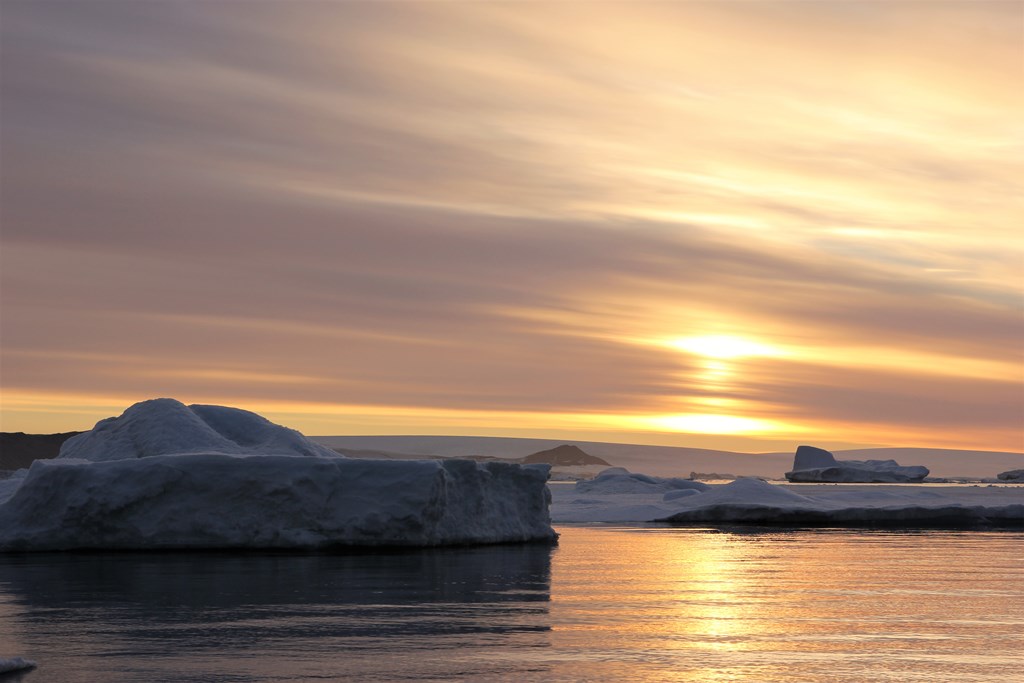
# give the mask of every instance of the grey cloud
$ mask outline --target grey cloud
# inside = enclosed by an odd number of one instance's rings
[[[1002,380],[963,377],[935,376],[919,373],[857,368],[843,368],[841,364],[827,366],[776,361],[761,363],[748,387],[751,398],[761,397],[774,409],[784,406],[784,413],[795,417],[811,413],[826,422],[832,420],[944,430],[955,428],[974,430],[995,429],[1012,430],[1024,421],[1024,404],[1021,400],[1021,377],[1007,377]]]

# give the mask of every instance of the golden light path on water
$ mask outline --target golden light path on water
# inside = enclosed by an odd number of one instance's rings
[[[553,650],[575,652],[574,671],[579,680],[702,681],[866,680],[868,670],[876,680],[960,680],[960,676],[997,681],[996,668],[1012,666],[996,653],[1021,641],[1015,630],[1024,616],[1015,607],[1016,619],[1005,614],[1007,567],[997,559],[967,560],[951,568],[943,549],[978,547],[979,557],[1014,540],[998,534],[931,533],[927,536],[886,532],[661,529],[571,527],[555,554],[552,579]],[[571,574],[558,571],[562,566],[575,568]]]

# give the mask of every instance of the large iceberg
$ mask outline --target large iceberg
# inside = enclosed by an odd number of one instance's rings
[[[838,461],[830,451],[802,444],[797,449],[794,460],[793,470],[785,473],[787,480],[794,482],[870,483],[906,483],[923,481],[929,474],[928,468],[921,466],[901,466],[894,460]]]
[[[39,460],[0,484],[0,550],[57,550],[83,548],[328,548],[342,546],[421,546],[554,540],[549,514],[548,466],[467,461],[381,461],[348,459],[252,412],[217,406],[187,406],[171,399],[158,399],[133,405],[122,416],[101,421],[95,429],[68,440],[55,460]]]

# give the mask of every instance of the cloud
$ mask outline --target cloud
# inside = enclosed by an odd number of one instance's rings
[[[1006,61],[1020,45],[1001,3],[924,10],[916,3],[764,3],[738,9],[706,3],[530,4],[530,8],[480,3],[256,3],[240,13],[234,3],[47,2],[5,5],[2,83],[3,326],[4,384],[24,391],[228,394],[254,400],[333,401],[436,409],[664,414],[699,409],[699,399],[726,398],[791,419],[905,422],[908,429],[956,423],[955,411],[1008,434],[1014,424],[1013,395],[996,375],[1019,376],[1021,241],[1017,233],[1021,99]],[[700,360],[653,343],[662,338],[715,334],[747,335],[804,354],[805,367],[735,379],[715,392],[702,385]],[[849,355],[891,358],[885,369],[846,368]],[[898,366],[914,358],[912,381]]]

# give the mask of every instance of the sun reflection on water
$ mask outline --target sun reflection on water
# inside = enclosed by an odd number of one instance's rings
[[[789,681],[800,670],[797,680],[856,680],[867,671],[885,671],[888,680],[959,680],[955,672],[993,667],[993,659],[974,651],[986,642],[1009,647],[1021,619],[998,625],[989,619],[981,631],[968,615],[1005,612],[1006,588],[989,568],[968,563],[951,569],[942,549],[946,545],[960,549],[973,543],[999,543],[1003,540],[933,534],[925,542],[911,534],[850,532],[764,531],[753,532],[660,528],[574,528],[557,549],[552,575],[552,647],[575,652],[580,681],[590,679],[590,665],[599,666],[601,680],[658,681]],[[562,562],[592,566],[585,581],[557,570]]]

